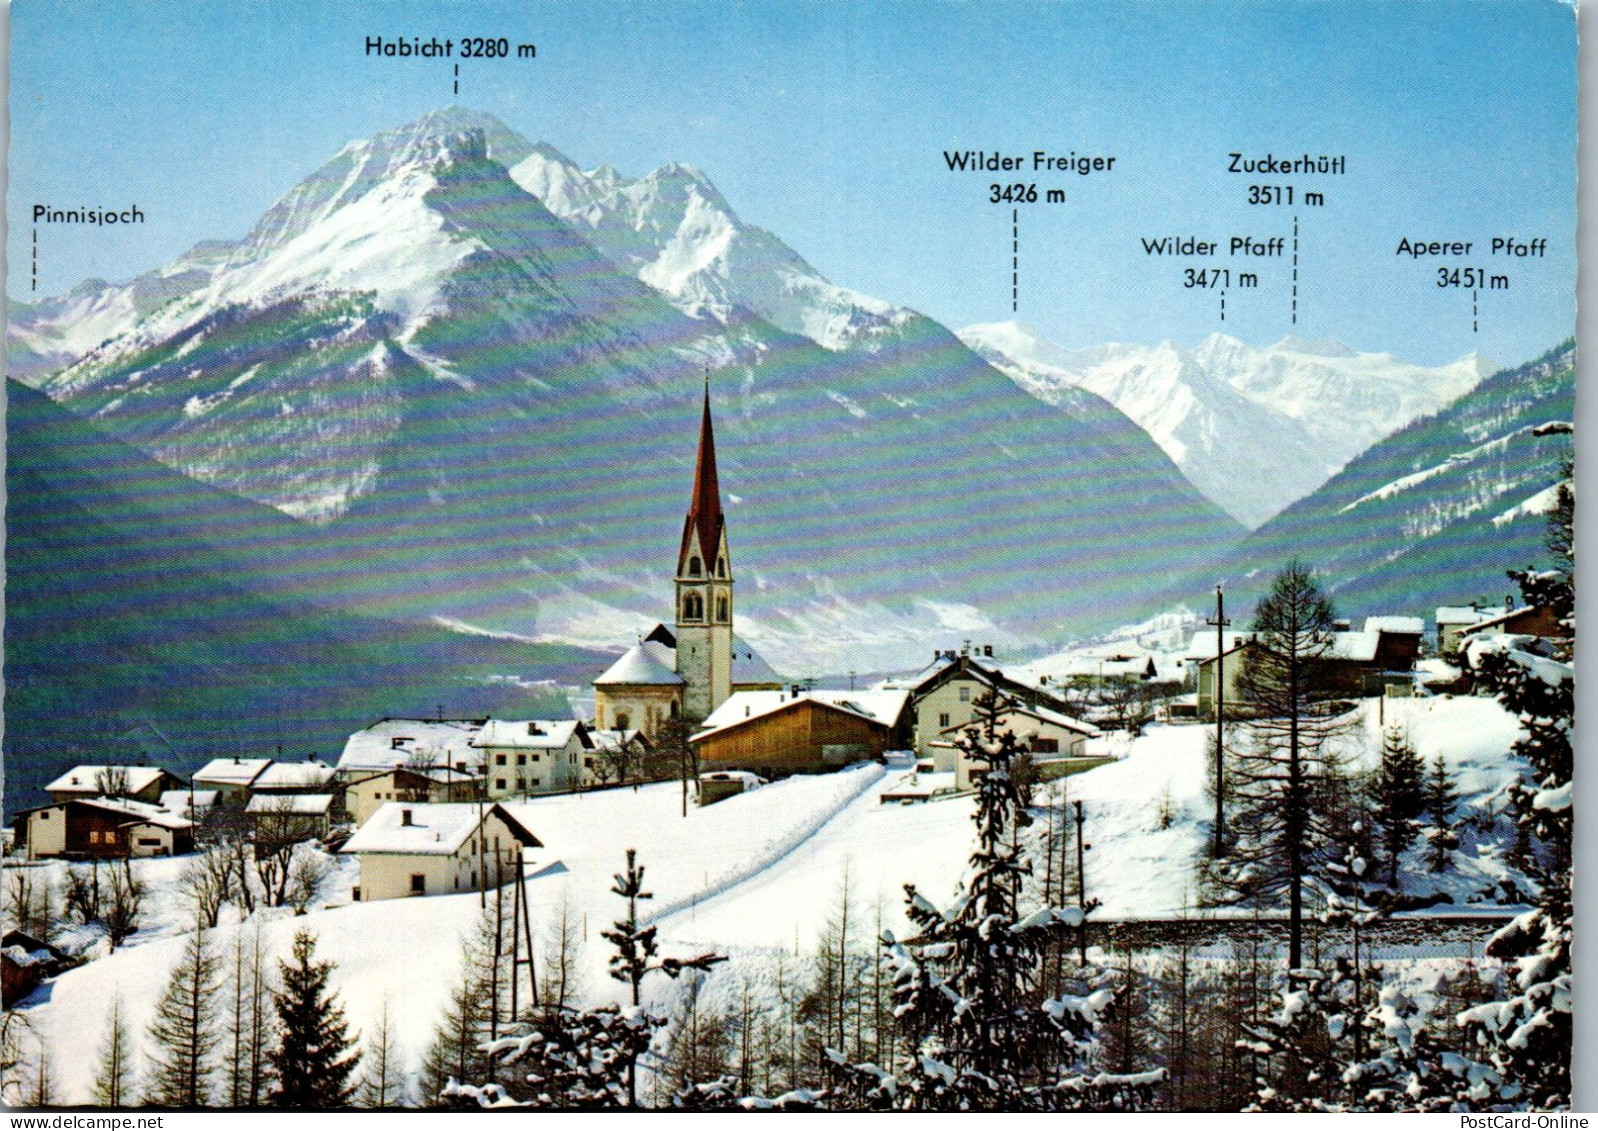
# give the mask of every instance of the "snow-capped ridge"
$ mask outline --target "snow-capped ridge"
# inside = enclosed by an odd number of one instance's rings
[[[1491,364],[1473,353],[1447,366],[1424,369],[1382,353],[1361,353],[1340,343],[1289,336],[1263,349],[1216,331],[1189,348],[1168,340],[1153,346],[1112,344],[1071,351],[1041,337],[1032,327],[1005,322],[967,327],[959,337],[1037,399],[1056,404],[1066,389],[1083,388],[1109,400],[1148,432],[1198,488],[1244,523],[1256,526],[1317,487],[1372,443],[1412,420],[1442,408],[1477,384]]]

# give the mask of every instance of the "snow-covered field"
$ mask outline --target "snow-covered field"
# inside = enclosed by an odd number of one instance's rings
[[[583,929],[584,979],[591,997],[608,997],[620,987],[605,974],[606,945],[598,935],[623,909],[609,888],[628,847],[637,848],[654,899],[645,911],[660,927],[663,952],[684,954],[717,947],[739,958],[758,951],[809,954],[846,881],[863,943],[875,929],[878,906],[885,929],[901,929],[906,882],[939,903],[953,895],[971,850],[973,800],[968,796],[907,805],[879,802],[910,768],[902,755],[885,767],[863,764],[835,774],[791,778],[682,815],[679,787],[665,784],[535,800],[513,806],[547,847],[530,852],[528,888],[535,934],[542,933],[564,900]],[[1119,759],[1050,787],[1084,803],[1090,892],[1104,902],[1099,917],[1151,917],[1182,914],[1198,901],[1189,863],[1205,845],[1212,806],[1205,794],[1205,726],[1154,726],[1135,742],[1116,734],[1096,742]],[[328,888],[326,904],[301,920],[285,912],[258,914],[266,949],[282,956],[301,925],[316,931],[320,956],[337,962],[336,986],[357,1029],[388,999],[404,1057],[418,1063],[458,974],[460,943],[480,914],[476,894],[351,904],[354,864],[346,862]],[[63,975],[36,994],[27,1012],[54,1052],[60,1087],[70,1102],[85,1102],[110,1000],[120,994],[136,1032],[143,1032],[182,948],[183,907],[170,891],[181,862],[152,860],[139,866],[158,893],[149,927],[119,951]],[[1499,807],[1515,766],[1506,756],[1517,726],[1493,699],[1389,700],[1385,722],[1404,726],[1427,764],[1440,752],[1456,780],[1464,813]],[[1503,873],[1497,846],[1466,834],[1453,871],[1437,885],[1461,904]],[[1374,765],[1381,733],[1372,703],[1343,740],[1350,756]],[[240,927],[228,921],[215,934],[220,948],[230,948]]]

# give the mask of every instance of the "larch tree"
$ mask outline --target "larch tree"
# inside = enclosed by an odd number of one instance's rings
[[[113,997],[108,1013],[105,1035],[100,1046],[94,1093],[96,1106],[114,1108],[133,1105],[137,1098],[134,1039],[125,1014],[122,998],[119,994]]]
[[[373,1025],[368,1032],[361,1059],[362,1071],[354,1098],[357,1106],[370,1109],[384,1109],[400,1107],[404,1103],[405,1083],[402,1052],[398,1045],[392,1018],[390,999],[385,996]]]
[[[1293,559],[1276,577],[1254,613],[1252,642],[1246,650],[1237,684],[1251,714],[1242,748],[1232,756],[1232,846],[1218,871],[1231,901],[1263,906],[1286,897],[1289,932],[1289,969],[1302,963],[1306,893],[1332,854],[1342,833],[1335,810],[1342,790],[1329,740],[1340,728],[1327,706],[1331,691],[1326,663],[1335,645],[1333,609],[1308,568]]]
[[[151,1050],[146,1085],[146,1102],[152,1106],[189,1108],[207,1106],[214,1100],[215,1052],[222,1038],[218,1029],[221,982],[220,960],[214,952],[207,930],[199,926],[187,936],[184,952],[172,973],[149,1030]]]
[[[275,1080],[267,1101],[272,1107],[300,1109],[328,1109],[347,1105],[356,1088],[350,1079],[359,1060],[355,1037],[350,1036],[342,1007],[327,986],[335,964],[329,961],[314,961],[315,939],[310,931],[302,928],[295,936],[289,962],[279,962],[280,989],[272,996],[280,1027],[279,1040],[268,1059]]]

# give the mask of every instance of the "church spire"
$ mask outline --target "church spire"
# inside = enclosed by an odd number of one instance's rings
[[[721,544],[724,521],[719,490],[712,419],[710,406],[707,369],[706,374],[698,453],[691,503],[686,517],[678,565],[678,576],[687,576],[692,572],[689,567],[691,558],[698,557],[706,571],[715,560]]]

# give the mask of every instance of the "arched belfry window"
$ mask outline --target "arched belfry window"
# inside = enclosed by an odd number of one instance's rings
[[[621,712],[616,715],[616,729],[624,731],[630,728],[630,715],[625,712]]]
[[[719,578],[727,578],[727,566],[725,557],[718,557],[716,565],[716,576]]]
[[[716,619],[718,623],[727,623],[730,619],[730,604],[727,597],[723,596],[717,598],[716,609]]]
[[[683,607],[683,620],[688,621],[704,620],[704,604],[702,596],[696,593],[690,593],[684,596]]]
[[[702,576],[703,572],[701,559],[697,556],[691,556],[688,565],[688,576],[695,577]]]

